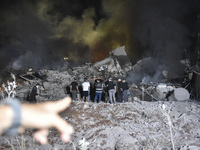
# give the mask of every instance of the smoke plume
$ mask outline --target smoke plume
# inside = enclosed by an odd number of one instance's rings
[[[177,75],[182,75],[184,72],[184,66],[179,61],[184,58],[188,58],[187,53],[194,53],[194,49],[190,46],[194,45],[194,37],[191,35],[194,34],[195,22],[195,1],[177,0],[165,0],[161,1],[157,0],[144,0],[142,1],[138,1],[134,4],[138,7],[135,10],[136,17],[135,22],[133,29],[135,44],[137,41],[138,48],[143,51],[142,57],[152,57],[151,61],[142,66],[142,70],[135,70],[128,75],[128,80],[134,82],[142,81],[145,77],[145,82],[159,82],[162,75],[162,71],[166,71],[170,74]]]
[[[190,37],[191,29],[187,26],[192,26],[193,22],[191,18],[191,25],[186,23],[193,13],[195,9],[195,0],[190,1],[186,0],[122,0],[102,0],[96,1],[90,0],[86,1],[78,0],[58,0],[54,1],[42,0],[23,0],[19,1],[9,1],[2,3],[0,11],[0,17],[1,21],[0,26],[0,50],[1,68],[7,66],[12,67],[17,69],[31,67],[36,68],[40,67],[51,68],[56,68],[61,67],[70,63],[80,64],[97,61],[108,56],[110,51],[121,46],[125,45],[127,53],[134,63],[142,57],[150,56],[156,59],[157,62],[173,67],[181,56],[182,51],[190,46]],[[64,57],[68,57],[67,63]]]

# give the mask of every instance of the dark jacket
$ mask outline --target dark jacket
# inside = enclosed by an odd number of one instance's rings
[[[71,88],[73,88],[70,90],[74,91],[78,91],[77,90],[78,83],[75,81],[74,80],[71,84]]]
[[[120,81],[120,83],[118,80],[117,85],[117,90],[119,91],[123,91],[123,82]]]
[[[34,86],[31,91],[30,96],[30,101],[32,102],[36,102],[37,88],[38,87]]]
[[[99,82],[95,83],[95,88],[96,92],[102,92],[103,90],[103,83],[102,82]]]
[[[122,87],[123,90],[128,90],[129,88],[128,83],[127,82],[123,82]]]
[[[117,85],[112,81],[108,81],[107,85],[108,89],[108,90],[115,89],[114,87]]]

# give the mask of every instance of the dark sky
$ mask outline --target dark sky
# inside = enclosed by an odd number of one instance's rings
[[[173,65],[176,60],[180,59],[185,49],[194,55],[195,45],[196,17],[196,0],[53,0],[6,0],[0,4],[0,57],[1,61],[0,68],[6,67],[10,67],[18,69],[23,68],[50,68],[54,69],[62,67],[67,64],[63,57],[68,57],[70,61],[77,63],[93,62],[101,59],[109,55],[109,52],[117,48],[125,45],[127,52],[133,63],[141,58],[151,56],[158,60],[158,62],[169,65]]]

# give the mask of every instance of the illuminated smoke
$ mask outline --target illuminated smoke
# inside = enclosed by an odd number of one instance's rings
[[[102,3],[104,12],[108,15],[106,18],[103,18],[99,20],[97,26],[95,23],[94,19],[92,19],[96,17],[95,9],[93,8],[89,8],[85,10],[84,11],[81,17],[81,19],[70,16],[68,16],[64,17],[57,27],[55,33],[56,33],[56,37],[63,38],[63,37],[71,40],[75,43],[81,43],[85,45],[88,45],[91,53],[92,53],[93,60],[97,60],[100,59],[105,58],[105,56],[109,54],[109,51],[113,50],[121,46],[126,45],[128,50],[129,40],[130,42],[131,25],[130,16],[126,10],[130,8],[131,7],[127,5],[127,1],[123,2],[119,0],[114,0],[116,1],[110,0],[108,1],[104,0]],[[112,7],[114,3],[117,3],[116,7]],[[99,58],[98,59],[99,56],[103,56]]]
[[[184,48],[188,48],[190,39],[188,39],[188,26],[184,24],[184,16],[190,16],[191,10],[195,10],[193,4],[193,0],[189,2],[186,0],[170,0],[166,1],[154,0],[112,0],[92,1],[68,0],[69,1],[61,0],[52,1],[44,0],[25,1],[14,1],[12,4],[7,2],[3,3],[1,7],[0,17],[1,21],[0,26],[1,31],[0,35],[1,67],[6,66],[19,68],[28,67],[46,67],[57,68],[69,64],[64,61],[64,57],[68,57],[70,62],[81,64],[86,62],[99,60],[108,56],[110,51],[121,46],[125,45],[127,53],[134,63],[145,54],[145,56],[151,55],[155,58],[162,58],[158,61],[162,63],[170,62],[172,67],[175,61],[180,58],[180,54]],[[171,62],[172,55],[174,58]]]

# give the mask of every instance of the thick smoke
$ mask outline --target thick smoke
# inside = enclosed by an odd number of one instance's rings
[[[182,59],[188,57],[186,52],[194,51],[194,49],[191,50],[192,40],[191,36],[193,33],[191,29],[188,24],[188,20],[191,21],[190,24],[195,24],[194,16],[191,20],[188,18],[194,15],[195,7],[195,1],[177,0],[145,0],[141,1],[137,1],[136,4],[137,7],[135,11],[136,13],[136,22],[133,29],[134,31],[134,38],[138,43],[139,47],[143,50],[143,57],[152,57],[151,61],[146,61],[149,63],[145,63],[145,66],[142,66],[142,71],[136,70],[130,73],[128,77],[128,81],[133,82],[157,82],[161,80],[163,75],[163,71],[167,71],[169,75],[170,74],[177,75],[182,75],[184,72],[184,68],[180,61]]]
[[[56,17],[52,15],[48,15],[48,10],[53,9],[54,5],[45,0],[43,1],[36,1],[33,3],[30,1],[15,2],[14,4],[7,4],[5,8],[2,10],[1,20],[6,20],[1,22],[0,26],[1,32],[0,38],[1,38],[0,48],[1,54],[0,58],[1,60],[1,68],[6,66],[11,67],[16,69],[20,69],[29,67],[36,68],[54,68],[62,67],[66,65],[70,62],[77,63],[81,63],[84,61],[91,61],[91,55],[88,46],[83,43],[76,43],[70,38],[62,36],[58,36],[57,30],[59,23]],[[68,62],[64,60],[64,57],[69,57]],[[69,28],[68,26],[64,28]]]
[[[189,33],[188,26],[184,21],[191,17],[191,13],[194,9],[194,1],[182,0],[104,0],[95,1],[93,0],[84,1],[80,0],[58,0],[54,1],[42,0],[23,0],[19,1],[10,1],[2,3],[0,11],[0,31],[0,50],[1,68],[7,66],[17,68],[17,69],[31,67],[36,68],[40,67],[56,68],[61,67],[70,63],[82,64],[89,61],[93,62],[99,60],[108,56],[110,51],[121,46],[126,46],[126,50],[133,63],[143,56],[150,56],[154,58],[156,62],[170,68],[177,68],[177,61],[180,57],[183,50],[188,48],[190,44],[188,37]],[[69,57],[68,62],[64,61],[63,57]]]
[[[51,1],[43,0],[39,1],[35,0],[36,1],[24,1],[4,4],[4,8],[1,12],[1,20],[6,20],[1,22],[0,30],[2,31],[0,36],[1,40],[0,49],[1,53],[0,57],[2,61],[1,67],[6,66],[13,67],[17,69],[28,67],[57,67],[66,64],[63,60],[64,57],[68,57],[70,62],[81,64],[86,62],[99,60],[108,56],[110,51],[118,47],[125,45],[128,47],[130,39],[131,27],[129,14],[127,10],[131,8],[126,1],[122,3],[120,0],[112,1],[114,0],[94,2],[93,0],[85,2],[81,1],[63,1],[65,0]],[[113,5],[115,2],[117,5]]]

